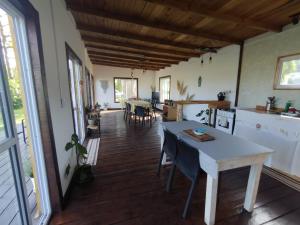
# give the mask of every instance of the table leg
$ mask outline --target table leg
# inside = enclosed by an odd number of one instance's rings
[[[207,225],[211,225],[215,224],[216,205],[217,201],[218,182],[218,177],[216,178],[214,178],[208,174],[207,175],[207,185],[206,190],[205,209],[205,219],[204,217],[205,222]]]
[[[245,200],[244,204],[244,208],[249,212],[252,212],[256,199],[259,184],[262,168],[262,164],[255,164],[257,165],[252,165],[251,168],[248,180],[248,184],[247,187]]]

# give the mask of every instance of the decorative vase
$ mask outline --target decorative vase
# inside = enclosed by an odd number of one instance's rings
[[[226,96],[225,93],[226,92],[219,92],[217,96],[218,97],[218,101],[224,101]]]

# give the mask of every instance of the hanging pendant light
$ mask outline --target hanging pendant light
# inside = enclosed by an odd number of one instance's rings
[[[204,62],[203,57],[203,55],[201,61],[201,66],[203,66]]]
[[[212,62],[212,58],[211,53],[209,59],[209,64],[213,63]]]
[[[135,69],[131,69],[131,75],[130,75],[133,80],[133,70]]]

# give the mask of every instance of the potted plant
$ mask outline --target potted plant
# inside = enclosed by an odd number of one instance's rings
[[[101,107],[101,106],[97,101],[95,105],[95,110],[98,111],[100,111]]]
[[[71,137],[71,141],[66,144],[65,149],[67,151],[74,149],[76,152],[76,166],[75,170],[74,179],[76,183],[81,184],[87,183],[93,180],[94,177],[92,171],[91,165],[87,164],[86,165],[87,152],[86,148],[82,145],[80,143],[77,135],[73,134]]]
[[[90,116],[90,112],[92,112],[92,111],[91,107],[87,106],[85,108],[85,112],[87,116],[89,126],[90,125],[95,125],[95,123],[96,119],[91,115]]]
[[[36,193],[36,189],[34,177],[33,173],[33,169],[31,163],[29,159],[27,159],[24,164],[24,170],[25,176],[29,177],[33,186],[33,192]]]
[[[104,106],[104,110],[108,110],[109,103],[107,102],[106,102],[102,105]]]

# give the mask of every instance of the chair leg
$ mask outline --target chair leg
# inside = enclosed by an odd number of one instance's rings
[[[164,152],[162,149],[160,157],[159,162],[157,173],[157,176],[160,176],[160,172],[163,158],[164,154]]]
[[[190,208],[192,198],[195,188],[197,185],[197,180],[193,181],[192,180],[192,184],[189,191],[188,197],[186,201],[184,210],[182,216],[183,219],[186,219]]]
[[[176,167],[176,166],[174,163],[173,165],[170,172],[168,180],[167,187],[166,191],[169,192],[171,191],[173,181],[175,173]]]

